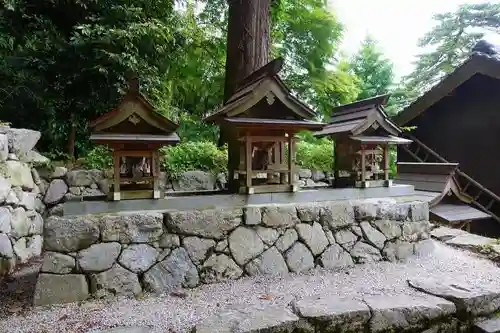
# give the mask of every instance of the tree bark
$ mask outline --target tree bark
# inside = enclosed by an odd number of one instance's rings
[[[70,131],[68,138],[67,147],[67,155],[71,158],[72,162],[75,158],[75,149],[76,135],[77,127],[74,119],[74,115],[72,114],[71,113],[70,120],[71,124]]]
[[[227,42],[226,68],[225,85],[225,100],[229,99],[239,82],[254,71],[267,64],[269,60],[270,36],[270,20],[271,0],[228,0],[229,6]]]
[[[229,7],[228,18],[227,48],[226,57],[224,101],[229,99],[236,89],[239,82],[256,70],[268,63],[269,59],[270,35],[270,22],[271,0],[228,0]],[[240,148],[236,146],[229,149],[228,154],[229,188],[233,191],[237,191],[238,186],[238,180],[235,180],[233,171],[237,169],[240,161]],[[221,127],[218,146],[222,146],[227,140],[227,134]]]

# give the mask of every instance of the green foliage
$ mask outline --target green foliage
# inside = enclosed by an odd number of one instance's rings
[[[484,3],[480,4],[465,4],[459,7],[457,11],[434,15],[434,18],[437,22],[433,29],[424,35],[419,42],[420,47],[431,50],[418,56],[414,71],[407,77],[408,83],[408,89],[417,91],[421,93],[438,82],[443,76],[449,73],[468,57],[472,48],[484,35],[485,31],[493,31],[497,32],[500,27],[500,4],[496,3]]]
[[[328,171],[332,171],[334,166],[333,145],[331,141],[326,139],[322,139],[322,140],[316,143],[312,143],[303,141],[297,143],[297,148],[296,163],[301,167],[313,170]]]
[[[163,148],[162,151],[164,158],[162,161],[162,167],[171,177],[176,178],[185,171],[196,170],[202,170],[216,174],[225,170],[227,166],[227,148],[219,149],[213,142],[201,141],[199,142],[187,142],[181,143],[175,146]]]
[[[388,93],[393,84],[394,76],[392,62],[384,57],[383,53],[379,49],[376,40],[369,36],[367,36],[358,52],[354,55],[350,61],[350,69],[360,81],[360,92],[357,98],[360,99],[364,99]]]
[[[84,160],[84,166],[89,169],[97,169],[104,170],[112,168],[113,163],[112,158],[112,153],[106,146],[98,145],[88,151]]]

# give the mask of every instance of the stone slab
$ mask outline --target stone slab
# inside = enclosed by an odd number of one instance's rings
[[[476,321],[473,328],[475,333],[500,333],[500,320],[499,316],[494,318],[486,319]]]
[[[336,332],[342,329],[342,331],[357,332],[363,331],[365,326],[369,320],[371,316],[369,307],[364,302],[346,297],[323,295],[301,299],[292,303],[293,310],[301,317],[318,323],[325,332]]]
[[[454,228],[444,227],[439,227],[437,228],[432,230],[431,232],[431,236],[440,240],[445,241],[446,241],[457,236],[467,234],[467,232],[463,230]]]
[[[495,288],[486,286],[478,287],[471,286],[461,283],[444,281],[441,279],[432,278],[418,279],[407,280],[410,286],[422,292],[449,300],[454,303],[458,312],[465,312],[474,316],[484,315],[488,315],[497,311],[500,309],[500,290]]]
[[[399,332],[419,328],[424,329],[428,322],[453,315],[456,311],[456,307],[452,302],[433,296],[423,294],[422,295],[373,296],[363,298],[370,309],[372,314],[370,321],[370,332],[374,333],[381,332]]]
[[[192,333],[231,333],[235,332],[242,333],[249,333],[294,332],[293,330],[299,326],[299,318],[289,310],[285,308],[277,306],[269,306],[261,309],[237,307],[232,309],[224,310],[206,319],[194,327]],[[312,330],[303,330],[304,333],[315,332]]]
[[[224,207],[239,207],[255,205],[285,204],[296,203],[362,199],[406,196],[410,196],[414,194],[414,187],[411,185],[397,185],[390,187],[386,187],[362,189],[353,188],[337,189],[323,189],[303,190],[293,193],[270,193],[249,195],[229,194],[191,195],[193,196],[168,197],[164,199],[154,200],[141,200],[105,201],[88,201],[78,202],[68,201],[63,204],[64,215],[77,215],[111,213],[123,211],[158,211],[179,210],[210,209]]]
[[[86,300],[90,297],[87,281],[84,275],[76,274],[58,275],[41,273],[38,278],[34,298],[34,305],[37,306],[59,303],[68,303]]]

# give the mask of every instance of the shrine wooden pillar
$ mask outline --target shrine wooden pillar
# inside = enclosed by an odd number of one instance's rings
[[[246,132],[245,141],[245,153],[246,181],[247,193],[249,194],[253,194],[252,181],[253,172],[252,171],[252,137],[247,133]]]
[[[121,200],[120,187],[120,157],[121,157],[118,151],[114,150],[113,153],[113,160],[114,178],[113,189],[113,193],[112,200],[117,201]]]
[[[383,147],[383,157],[384,175],[384,180],[387,181],[389,180],[390,163],[389,154],[389,148],[388,144],[385,144]]]
[[[299,188],[294,184],[295,166],[295,159],[294,157],[295,153],[294,138],[294,134],[292,133],[288,133],[288,144],[289,146],[288,163],[289,185],[292,187],[292,192],[296,192]]]

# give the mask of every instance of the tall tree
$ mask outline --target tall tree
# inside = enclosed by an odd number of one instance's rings
[[[63,150],[65,146],[69,155],[73,155],[75,143],[80,151],[87,145],[87,121],[111,108],[119,97],[120,88],[124,86],[124,75],[131,71],[139,74],[149,97],[157,104],[167,106],[171,96],[166,79],[170,64],[180,52],[184,39],[178,32],[179,21],[173,9],[172,3],[158,0],[136,1],[117,0],[112,2],[100,1],[47,1],[35,2],[23,0],[13,0],[0,9],[0,76],[4,85],[0,95],[0,119],[13,122],[17,126],[41,129],[43,133],[41,142],[42,148]]]
[[[393,64],[389,59],[385,58],[382,51],[380,50],[376,40],[369,36],[368,35],[362,43],[360,48],[350,61],[350,69],[359,80],[360,92],[357,98],[360,99],[364,99],[379,95],[388,93],[394,81]]]
[[[239,81],[243,79],[257,69],[267,64],[269,60],[270,32],[270,26],[271,0],[229,0],[227,38],[226,74],[224,94],[226,100],[230,97]]]
[[[437,22],[434,28],[423,36],[418,43],[419,47],[431,49],[430,51],[420,54],[417,58],[414,71],[406,78],[408,82],[408,89],[417,91],[421,93],[438,82],[443,76],[450,72],[462,62],[466,59],[475,43],[483,37],[486,31],[500,32],[500,4],[496,3],[484,3],[482,4],[466,4],[459,7],[457,11],[434,15],[434,18]]]

